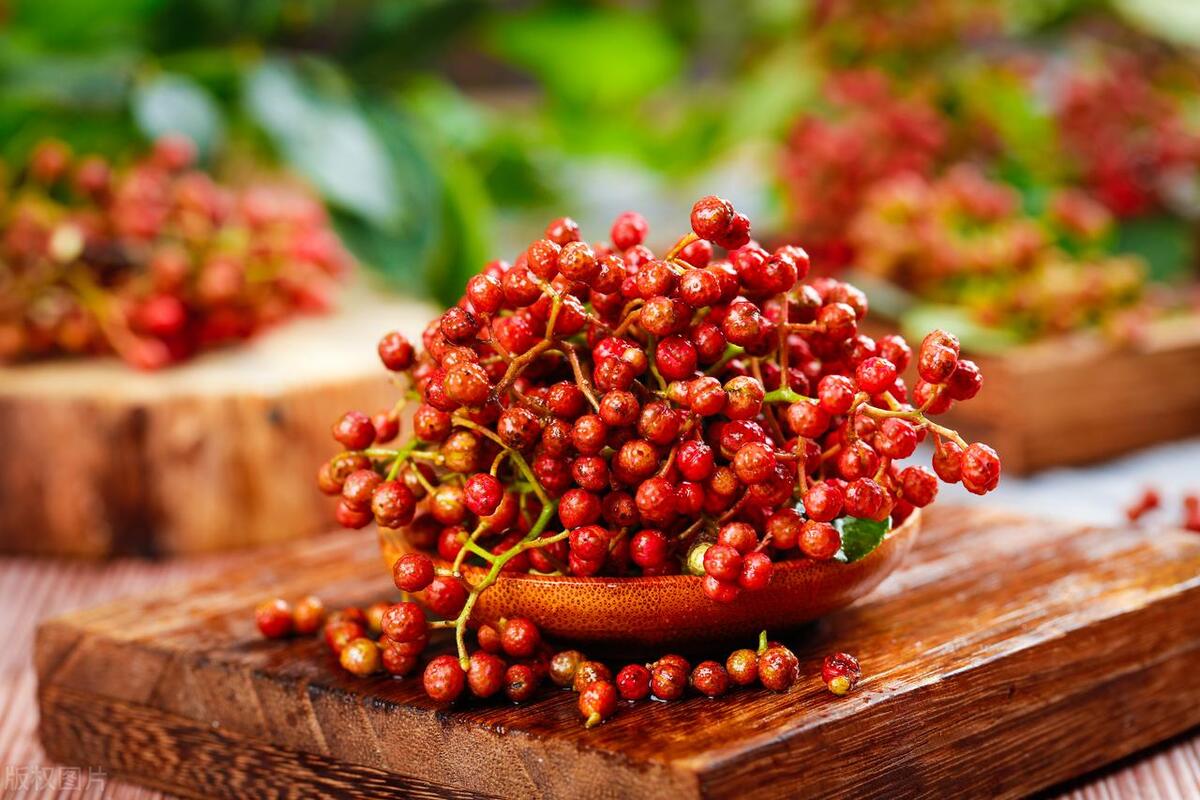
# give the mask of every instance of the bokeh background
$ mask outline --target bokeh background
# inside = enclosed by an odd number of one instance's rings
[[[282,165],[311,183],[333,211],[342,237],[361,262],[397,286],[452,302],[465,278],[489,258],[508,255],[549,217],[569,212],[599,239],[619,210],[642,208],[663,238],[679,228],[691,199],[714,186],[750,212],[760,236],[807,243],[821,268],[863,267],[936,300],[977,308],[985,344],[1076,326],[1078,319],[1044,319],[1013,298],[1004,273],[1026,267],[1027,249],[1055,248],[1053,260],[1034,255],[1039,281],[1020,291],[1066,297],[1072,280],[1112,283],[1101,302],[1126,306],[1141,277],[1174,284],[1194,277],[1200,153],[1195,45],[1200,39],[1200,13],[1191,4],[1154,0],[864,2],[859,0],[601,3],[368,2],[192,0],[9,2],[0,34],[0,139],[7,162],[17,164],[48,135],[119,161],[164,133],[183,132],[198,145],[205,167],[224,174],[263,161]],[[894,238],[916,233],[900,216],[937,204],[944,232],[922,233],[924,251],[899,252]],[[948,288],[938,258],[976,262]]]

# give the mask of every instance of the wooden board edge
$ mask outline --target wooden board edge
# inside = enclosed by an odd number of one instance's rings
[[[973,684],[994,682],[996,670],[1010,697],[1023,689],[1021,675],[1008,675],[1015,665],[1012,658],[986,662],[944,680],[922,686],[881,703],[866,713],[880,718],[874,727],[860,714],[831,724],[816,741],[805,742],[799,750],[785,733],[748,756],[751,747],[709,763],[695,764],[704,797],[768,798],[789,796],[796,788],[786,780],[770,781],[771,769],[800,769],[808,782],[804,791],[824,796],[854,798],[938,797],[975,793],[995,798],[1021,797],[1091,771],[1200,725],[1200,627],[1185,639],[1179,621],[1200,618],[1200,584],[1193,584],[1179,593],[1105,621],[1120,626],[1138,646],[1127,650],[1098,652],[1100,663],[1109,665],[1103,681],[1061,693],[1018,714],[989,714],[989,725],[969,725],[957,736],[926,740],[920,726],[905,727],[915,714],[911,703],[939,704],[947,714],[970,714],[974,709],[962,703]],[[894,729],[902,759],[889,761],[886,774],[877,774],[849,788],[844,783],[845,767],[858,764],[857,775],[870,768],[874,749],[885,743],[855,737],[856,728]],[[988,762],[1007,754],[995,745],[1022,738],[1033,755],[1005,774],[1009,781],[964,787],[963,778],[984,774],[970,771],[971,764]],[[1071,630],[1019,652],[1025,667],[1059,663],[1049,654],[1058,649],[1083,649],[1096,633],[1087,627]],[[1071,705],[1106,715],[1121,714],[1123,737],[1096,742],[1095,731],[1084,724],[1062,726],[1055,717]],[[1037,681],[1052,685],[1069,679],[1082,665],[1067,661],[1053,671],[1026,680],[1026,691]],[[1042,737],[1037,748],[1028,744],[1031,729]],[[980,696],[973,703],[1004,702],[1004,698]],[[909,782],[909,792],[894,782],[899,775]],[[885,726],[883,717],[904,723]],[[1009,737],[997,736],[998,731],[1009,731]],[[1087,714],[1074,715],[1083,723]]]
[[[198,722],[134,704],[108,700],[55,685],[38,691],[40,715],[37,733],[48,756],[56,762],[102,768],[116,778],[186,797],[304,797],[375,798],[386,792],[413,798],[465,798],[496,797],[485,793],[440,786],[415,778],[276,746],[234,735]]]

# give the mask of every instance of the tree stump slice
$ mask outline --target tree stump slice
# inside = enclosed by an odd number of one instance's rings
[[[176,554],[232,549],[311,535],[329,528],[330,505],[314,488],[316,469],[337,450],[329,428],[343,411],[357,407],[370,413],[390,406],[400,397],[374,352],[379,336],[393,328],[417,337],[435,311],[414,301],[379,296],[349,288],[333,315],[295,319],[248,342],[206,354],[178,366],[151,373],[140,372],[114,359],[64,360],[0,367],[0,551],[85,557]]]
[[[1200,724],[1200,537],[1180,531],[1099,528],[1023,518],[1009,513],[948,507],[933,509],[908,561],[865,600],[782,638],[798,652],[802,680],[785,694],[741,688],[718,700],[692,696],[680,702],[622,705],[612,719],[590,731],[583,728],[573,692],[545,688],[531,704],[466,700],[446,709],[425,698],[418,677],[356,679],[341,670],[318,638],[266,641],[254,629],[252,608],[267,596],[318,593],[331,608],[396,596],[369,531],[334,534],[264,556],[253,568],[51,620],[40,627],[35,650],[41,739],[49,756],[188,797],[371,797],[390,791],[413,797],[879,797],[1019,797],[1092,770]],[[865,672],[860,686],[844,699],[830,695],[818,681],[821,659],[839,649],[857,654]],[[449,649],[439,637],[431,649]]]

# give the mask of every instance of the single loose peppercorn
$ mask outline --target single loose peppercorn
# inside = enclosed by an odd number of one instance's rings
[[[548,670],[551,681],[558,687],[568,687],[573,684],[577,668],[585,659],[584,655],[578,650],[566,650],[555,653],[549,661]]]
[[[368,638],[362,637],[351,640],[343,647],[339,655],[339,662],[343,669],[359,677],[366,677],[380,670],[381,664],[380,650],[376,642]]]
[[[533,697],[540,682],[540,674],[534,667],[528,664],[521,663],[510,665],[505,673],[504,684],[504,690],[507,697],[512,701],[518,703],[526,702]]]
[[[423,684],[426,694],[437,703],[450,703],[457,699],[462,693],[466,684],[466,675],[456,657],[448,654],[438,656],[431,660],[427,665],[423,675]]]
[[[324,627],[324,638],[327,645],[335,654],[339,654],[349,642],[355,639],[364,637],[368,634],[365,625],[359,622],[341,619],[330,619]]]
[[[255,622],[261,634],[267,638],[282,638],[292,633],[294,625],[291,607],[283,598],[273,598],[258,605],[255,610]]]
[[[690,677],[690,684],[694,690],[709,697],[717,697],[722,695],[728,690],[730,680],[725,667],[715,661],[702,661],[695,667]]]
[[[731,682],[739,686],[745,686],[753,684],[758,678],[758,655],[752,649],[739,649],[730,654],[726,662],[726,670]]]
[[[577,693],[590,684],[599,681],[612,681],[612,674],[608,667],[601,662],[586,660],[578,663],[572,683],[573,688]]]
[[[617,690],[610,681],[594,681],[580,691],[578,704],[581,713],[585,719],[585,727],[591,728],[608,718],[615,712],[617,703]]]
[[[862,672],[858,660],[851,654],[840,652],[828,656],[824,659],[821,675],[822,679],[829,691],[836,695],[842,696],[854,689],[861,677]]]
[[[688,672],[677,663],[673,662],[664,663],[660,661],[651,668],[651,692],[657,699],[668,701],[680,699],[684,694],[688,681]]]
[[[792,651],[783,645],[776,644],[766,648],[763,652],[759,654],[757,667],[759,680],[765,688],[779,692],[786,691],[795,683],[799,676],[799,661]]]
[[[382,618],[387,611],[391,604],[386,601],[379,601],[367,607],[365,611],[365,615],[367,620],[367,628],[373,635],[378,636],[383,633]]]
[[[308,635],[315,633],[320,629],[325,619],[325,608],[323,603],[317,596],[309,595],[297,602],[292,613],[294,630],[297,634]]]
[[[629,700],[642,700],[649,696],[651,691],[651,674],[649,669],[639,664],[628,664],[617,673],[616,682],[617,689],[622,699]]]

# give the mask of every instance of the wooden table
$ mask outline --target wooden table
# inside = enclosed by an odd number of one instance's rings
[[[121,561],[100,565],[17,559],[0,560],[0,629],[16,640],[0,651],[0,766],[0,784],[2,797],[41,797],[57,787],[60,796],[117,797],[159,797],[158,793],[79,772],[57,770],[48,764],[34,735],[36,720],[33,673],[29,659],[33,632],[38,620],[71,609],[93,605],[108,599],[150,589],[181,578],[215,575],[255,556],[237,555],[204,558],[187,562],[151,562]],[[1200,798],[1200,730],[1187,735],[1051,793],[1080,798],[1143,797]],[[70,781],[89,782],[80,793],[62,789]]]

